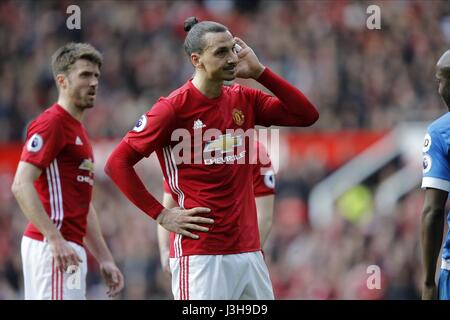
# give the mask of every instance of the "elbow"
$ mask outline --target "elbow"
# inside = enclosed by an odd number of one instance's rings
[[[13,195],[17,198],[17,194],[19,193],[20,187],[18,183],[17,183],[15,179],[13,183],[11,186],[11,191]]]
[[[113,160],[112,156],[110,156],[107,161],[104,167],[104,170],[105,174],[111,178],[113,177],[113,170],[114,166],[113,164]]]
[[[319,117],[319,113],[317,109],[311,104],[310,103],[310,107],[308,113],[302,117],[301,116],[301,121],[300,126],[306,127],[311,126],[318,121]]]
[[[104,166],[104,170],[105,174],[111,178],[113,181],[115,175],[116,169],[120,160],[120,156],[117,152],[117,149],[115,149],[109,156]]]
[[[107,160],[104,166],[104,170],[105,174],[109,177],[114,181],[114,177],[116,176],[117,169],[119,165],[120,161],[120,157],[117,153],[117,150],[114,150],[110,155]]]
[[[319,118],[319,114],[318,110],[314,108],[314,110],[311,115],[309,119],[309,121],[307,125],[310,126],[317,122]]]
[[[122,171],[128,171],[144,156],[142,156],[128,145],[126,142],[121,142],[113,151],[108,158],[104,167],[105,174],[109,176],[113,181],[115,177],[119,176],[123,176]]]
[[[20,193],[21,193],[24,187],[24,186],[23,182],[19,181],[16,179],[15,178],[11,186],[11,191],[14,197],[17,199],[20,197]]]
[[[272,222],[272,218],[269,218],[266,222],[265,226],[265,230],[267,230],[267,234],[269,234],[272,228],[273,223]]]
[[[430,205],[428,205],[424,207],[422,211],[422,219],[425,220],[430,220],[443,219],[444,217],[445,212],[444,208],[443,208],[436,206]]]
[[[108,159],[104,167],[104,171],[107,176],[110,176],[111,174],[110,159]]]

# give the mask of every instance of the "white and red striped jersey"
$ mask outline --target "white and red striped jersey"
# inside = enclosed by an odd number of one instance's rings
[[[93,170],[93,151],[86,132],[84,126],[59,105],[55,104],[31,122],[28,128],[26,142],[21,153],[21,160],[32,164],[42,169],[42,173],[35,182],[35,187],[45,210],[65,239],[83,245],[83,238],[86,232],[87,216],[91,200],[94,175]],[[37,240],[43,240],[43,235],[31,222],[25,230],[24,235]]]

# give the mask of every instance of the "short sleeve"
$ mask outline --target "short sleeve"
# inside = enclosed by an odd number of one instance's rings
[[[25,144],[23,148],[20,160],[26,162],[33,164],[42,169],[47,168],[65,146],[65,137],[63,129],[63,125],[58,117],[53,117],[51,118],[38,118],[31,123],[27,131],[27,136]]]
[[[173,108],[170,104],[163,102],[160,99],[148,112],[140,117],[132,130],[128,132],[124,139],[131,147],[144,156],[147,157],[154,151],[160,148],[167,146],[170,142],[172,133],[175,128],[176,118]]]
[[[448,154],[448,147],[444,139],[440,133],[435,130],[430,130],[430,128],[424,138],[423,153],[423,171],[422,188],[426,188],[428,187],[443,190],[449,192],[450,190],[450,168]]]

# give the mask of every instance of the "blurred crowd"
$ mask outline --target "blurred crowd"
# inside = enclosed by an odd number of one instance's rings
[[[50,67],[50,55],[66,41],[90,42],[104,54],[104,62],[96,106],[87,114],[86,125],[92,140],[121,138],[158,97],[166,95],[182,84],[192,75],[193,69],[182,48],[184,38],[183,21],[189,16],[221,22],[253,48],[262,62],[300,88],[320,110],[321,118],[313,127],[301,130],[330,130],[353,129],[386,130],[403,121],[429,121],[446,111],[438,95],[434,74],[434,64],[450,43],[450,4],[446,1],[289,1],[235,0],[169,1],[1,1],[0,9],[0,142],[21,142],[27,123],[56,100],[56,91]],[[418,229],[423,196],[419,189],[404,197],[394,212],[381,215],[367,207],[373,214],[363,223],[347,218],[344,206],[337,205],[333,222],[329,227],[317,230],[308,223],[307,200],[311,187],[331,172],[315,160],[303,159],[286,163],[277,176],[277,197],[273,228],[265,251],[277,299],[401,299],[418,298],[421,278]],[[121,299],[170,299],[170,277],[161,272],[155,224],[125,199],[104,175],[97,174],[94,197],[106,239],[126,277],[126,287]],[[0,299],[23,298],[19,247],[25,220],[10,192],[11,174],[2,173],[0,187]],[[88,283],[88,297],[94,299],[107,298],[96,265],[90,257]],[[150,160],[140,172],[154,195],[162,196],[160,169]],[[369,290],[366,285],[367,269],[371,264],[381,267],[382,281],[381,290]],[[76,3],[81,9],[81,30],[68,30],[66,7]],[[381,8],[381,30],[368,30],[366,9],[372,3]],[[374,185],[372,181],[366,187],[370,192]]]

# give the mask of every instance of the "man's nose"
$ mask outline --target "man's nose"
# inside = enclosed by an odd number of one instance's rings
[[[236,51],[232,50],[231,53],[228,58],[227,63],[230,64],[237,64],[238,60],[238,56]]]
[[[99,78],[93,77],[90,82],[90,86],[95,87],[99,86],[98,85],[98,79]]]
[[[227,63],[230,64],[237,64],[238,60],[238,58],[237,54],[234,53],[228,58]]]

